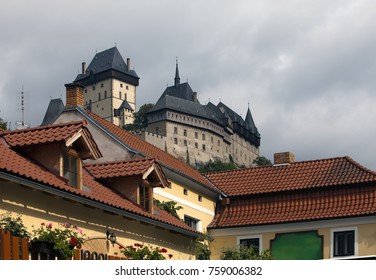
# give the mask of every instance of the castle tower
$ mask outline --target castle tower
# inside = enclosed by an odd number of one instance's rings
[[[81,83],[84,87],[84,101],[86,106],[90,108],[92,112],[119,126],[127,124],[133,123],[133,113],[136,109],[136,88],[139,84],[139,78],[134,70],[131,70],[129,57],[126,63],[117,48],[118,47],[114,47],[107,50],[97,53],[92,60],[87,68],[85,62],[82,63],[82,73],[77,76],[74,82]]]

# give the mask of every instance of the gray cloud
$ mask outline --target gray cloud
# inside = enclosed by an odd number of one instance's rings
[[[133,67],[141,78],[138,90],[138,103],[155,102],[168,84],[172,84],[175,64],[175,56],[179,57],[181,79],[189,81],[202,103],[222,101],[244,116],[249,103],[256,123],[262,136],[261,153],[271,159],[274,152],[289,150],[294,152],[298,160],[304,160],[348,155],[371,169],[376,170],[376,148],[373,140],[376,136],[374,105],[376,101],[374,76],[376,72],[376,39],[373,33],[376,22],[375,5],[372,0],[312,1],[271,1],[121,1],[35,1],[5,1],[0,8],[0,111],[0,116],[13,123],[21,118],[20,93],[23,84],[26,92],[26,121],[37,126],[42,120],[50,98],[64,96],[65,91],[64,84],[72,81],[80,70],[81,61],[90,62],[96,51],[102,51],[116,44],[124,58],[131,57]]]

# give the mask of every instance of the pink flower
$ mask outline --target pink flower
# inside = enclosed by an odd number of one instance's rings
[[[79,232],[81,235],[83,233],[82,229],[81,229],[77,227],[76,229],[78,233]]]
[[[49,223],[47,226],[47,227],[52,228],[52,223]]]

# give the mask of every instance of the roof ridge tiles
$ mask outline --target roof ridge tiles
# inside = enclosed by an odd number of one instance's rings
[[[154,158],[148,157],[146,158],[139,159],[121,160],[109,161],[93,163],[84,163],[84,166],[94,166],[109,165],[125,163],[140,162],[145,161],[156,162],[158,161]]]
[[[37,126],[23,129],[19,129],[13,130],[4,131],[3,135],[15,134],[20,133],[36,131],[53,128],[60,127],[78,125],[87,126],[87,122],[84,120],[79,120],[81,121],[61,122],[63,123],[50,124],[43,126]]]

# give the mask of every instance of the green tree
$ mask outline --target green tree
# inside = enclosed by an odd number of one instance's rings
[[[155,105],[151,103],[146,103],[139,108],[138,112],[133,113],[134,120],[133,124],[128,124],[123,127],[124,129],[132,131],[133,130],[140,130],[147,127],[148,123],[146,113]]]
[[[252,162],[258,166],[271,166],[272,164],[271,160],[270,160],[267,158],[263,156],[259,156]]]
[[[223,249],[221,253],[220,260],[271,260],[272,256],[270,250],[263,250],[260,254],[257,249],[251,246],[251,247],[244,246],[240,246],[237,248],[229,248]]]
[[[165,202],[165,201],[162,202],[157,199],[154,198],[153,201],[156,206],[163,210],[164,210],[172,215],[177,218],[180,219],[179,215],[176,212],[182,209],[184,208],[181,206],[176,206],[177,202],[175,201],[169,201]]]
[[[0,129],[7,130],[7,122],[5,121],[0,117]]]
[[[210,161],[204,164],[201,164],[198,169],[198,171],[202,173],[206,173],[220,171],[233,170],[237,169],[237,167],[235,163],[231,162],[228,163],[220,161],[221,160],[216,159],[215,161]]]

